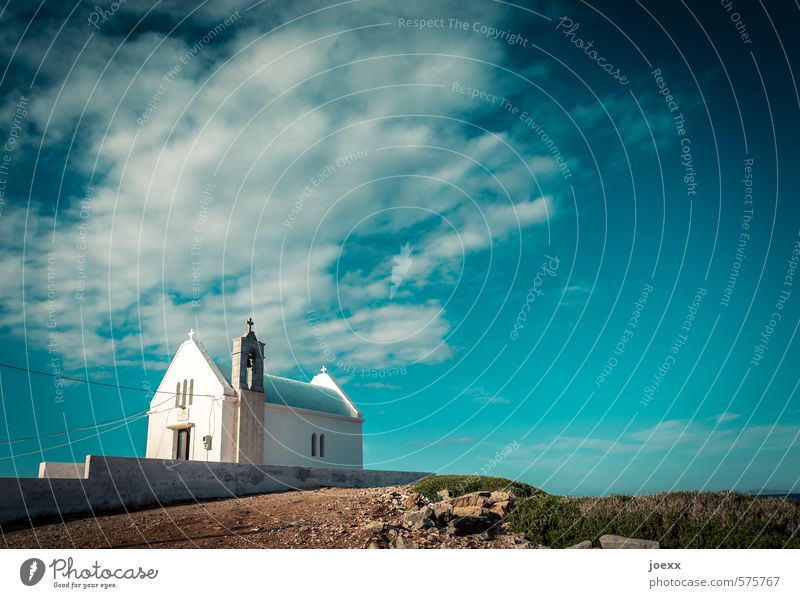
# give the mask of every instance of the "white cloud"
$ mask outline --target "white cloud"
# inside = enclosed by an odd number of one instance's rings
[[[762,424],[748,425],[741,428],[733,427],[720,428],[706,420],[671,419],[662,421],[657,424],[626,433],[617,440],[606,438],[560,435],[528,447],[526,454],[547,450],[556,451],[569,451],[616,454],[632,454],[637,453],[650,454],[671,451],[682,454],[695,454],[702,450],[703,455],[717,455],[739,450],[759,448],[763,446],[763,450],[785,450],[796,447],[800,426],[787,424]],[[722,418],[721,422],[732,421],[739,415],[723,413],[734,417]]]
[[[492,392],[488,391],[483,387],[479,386],[472,386],[464,391],[464,396],[465,396],[474,401],[481,404],[506,404],[510,402],[509,399]]]
[[[726,423],[734,420],[740,417],[740,414],[732,413],[728,412],[724,412],[716,416],[716,424]]]
[[[81,195],[62,197],[52,244],[53,217],[45,211],[7,207],[0,222],[4,248],[0,263],[6,281],[0,294],[0,327],[27,337],[33,349],[46,347],[48,309],[57,313],[57,331],[67,366],[108,366],[111,362],[155,365],[171,353],[192,326],[214,354],[225,360],[230,337],[250,314],[256,318],[258,332],[268,343],[272,368],[319,362],[319,348],[305,314],[314,308],[329,328],[329,339],[337,354],[364,367],[440,362],[453,356],[450,324],[440,302],[413,292],[434,281],[445,284],[460,274],[462,252],[478,252],[552,216],[553,199],[531,196],[531,172],[493,135],[472,136],[473,130],[435,116],[456,113],[466,104],[446,87],[455,79],[486,88],[496,87],[491,71],[475,62],[445,56],[472,51],[483,60],[502,62],[504,46],[482,41],[475,50],[465,50],[462,32],[448,32],[434,39],[396,28],[394,8],[375,6],[366,23],[393,22],[391,26],[325,37],[364,24],[363,15],[330,10],[263,37],[262,33],[302,8],[285,9],[271,21],[255,11],[222,33],[215,46],[199,51],[169,83],[163,79],[196,40],[147,32],[119,46],[119,39],[98,33],[78,58],[87,31],[69,30],[42,69],[28,120],[51,148],[66,147],[78,122],[80,126],[66,166],[68,179],[91,178],[95,196],[88,209],[81,213]],[[388,279],[394,247],[369,268],[336,272],[345,239],[359,222],[374,213],[364,234],[396,234],[421,225],[421,238],[402,240],[417,247],[409,275],[392,303],[388,302]],[[301,205],[290,228],[283,225],[312,179],[343,156],[366,149],[368,157],[335,169]],[[229,2],[197,13],[196,31],[204,31],[243,6]],[[450,152],[420,148],[376,150],[405,144],[455,148],[482,164],[486,170]],[[155,109],[141,128],[137,123],[160,86],[164,86]],[[17,59],[35,71],[40,58],[22,48]],[[485,21],[496,7],[458,7]],[[167,20],[182,12],[180,4],[164,3],[158,9]],[[48,303],[48,253],[56,253],[51,275],[52,303]],[[435,49],[441,56],[404,55],[411,43],[418,52]],[[26,329],[21,328],[23,265]],[[211,183],[213,202],[203,205],[204,189]],[[466,207],[456,185],[476,199]],[[191,308],[193,291],[200,292],[200,311]],[[74,300],[79,284],[84,286],[82,303]],[[446,177],[443,184],[419,177]],[[114,354],[110,353],[111,326],[114,330]]]

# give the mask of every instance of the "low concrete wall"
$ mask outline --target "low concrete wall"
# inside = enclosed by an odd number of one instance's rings
[[[377,487],[412,483],[430,474],[419,472],[382,471],[279,466],[114,457],[89,456],[86,465],[87,477],[83,479],[25,478],[0,478],[0,523],[31,521],[42,518],[81,514],[91,515],[118,509],[137,509],[194,500],[232,497],[296,489],[308,489],[324,487]]]
[[[38,478],[64,478],[73,479],[86,477],[87,463],[57,462],[40,462]]]

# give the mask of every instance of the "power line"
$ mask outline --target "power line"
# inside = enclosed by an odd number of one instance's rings
[[[71,440],[65,443],[53,446],[40,448],[40,450],[32,451],[25,453],[14,454],[0,458],[0,460],[16,459],[16,458],[38,454],[55,449],[73,445],[125,426],[127,422],[113,427],[98,431],[96,434],[91,434],[78,439]],[[138,418],[132,421],[137,421],[146,417],[141,414]]]
[[[4,446],[29,441],[93,429],[98,429],[104,426],[122,422],[119,427],[124,426],[126,421],[137,417],[141,419],[149,410],[154,409],[172,400],[177,395],[170,391],[154,391],[142,388],[119,385],[92,380],[60,375],[0,362],[0,367],[53,378],[58,376],[62,379],[124,390],[128,390],[158,394],[169,394],[168,398],[147,409],[130,414],[118,419],[103,422],[90,426],[69,429],[64,431],[23,438],[4,440],[0,441],[0,446]],[[192,393],[192,397],[206,397],[218,400],[218,395]],[[111,430],[103,430],[100,434]]]
[[[58,377],[62,379],[67,380],[107,387],[125,390],[130,390],[155,394],[169,394],[174,396],[175,393],[171,391],[154,391],[142,388],[126,386],[86,379],[60,375],[42,371],[13,365],[0,362],[0,367],[21,371],[53,378]],[[217,398],[217,395],[203,394],[194,393],[193,396]]]
[[[69,429],[64,431],[23,438],[5,440],[0,441],[0,445],[9,445],[34,440],[58,436],[71,433],[72,432],[78,432],[93,429],[97,429],[117,423],[124,422],[143,415],[147,411],[141,411],[119,419],[102,422],[96,425]]]
[[[176,396],[174,392],[163,390],[150,390],[133,386],[126,386],[82,378],[76,378],[72,376],[59,376],[64,380],[68,380],[123,390],[133,390],[154,394],[166,394],[171,395],[159,403],[152,405],[147,409],[135,412],[118,419],[110,420],[93,425],[56,432],[23,438],[15,438],[7,440],[0,440],[0,446],[8,446],[17,443],[63,435],[73,432],[81,432],[100,428],[122,422],[119,427],[123,426],[127,420],[141,419],[150,409],[154,409],[170,401]],[[54,378],[58,375],[50,373],[0,362],[0,366],[8,369]],[[192,393],[192,397],[206,397],[217,399],[217,395]],[[103,430],[100,434],[111,430]]]
[[[12,439],[0,441],[0,445],[9,445],[39,439],[63,435],[73,432],[78,432],[93,429],[98,429],[105,426],[123,422],[123,424],[128,420],[134,420],[142,417],[150,410],[147,409],[130,414],[118,419],[105,421],[91,426],[79,427],[57,432],[24,438]],[[153,406],[158,407],[171,400],[171,397]]]

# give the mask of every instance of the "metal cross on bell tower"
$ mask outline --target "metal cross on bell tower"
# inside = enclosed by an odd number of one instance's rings
[[[233,338],[232,355],[232,368],[231,385],[235,388],[259,392],[263,392],[264,360],[264,343],[258,340],[253,329],[254,321],[251,316],[246,322],[249,331]]]

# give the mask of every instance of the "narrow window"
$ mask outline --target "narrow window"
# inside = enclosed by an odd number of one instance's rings
[[[180,382],[177,382],[176,387],[175,403],[175,407],[180,407],[181,386]]]
[[[319,440],[319,448],[320,458],[324,458],[325,456],[325,435],[321,433]]]
[[[185,408],[187,403],[187,394],[188,384],[186,379],[184,379],[183,382],[182,395],[181,404],[181,408]]]
[[[317,451],[317,437],[316,433],[312,433],[311,440],[311,455],[312,457],[316,457]]]
[[[188,404],[192,406],[193,398],[193,393],[194,381],[195,380],[191,379],[189,385],[189,395]]]
[[[190,428],[182,428],[177,431],[176,456],[174,457],[178,460],[189,460],[190,438]]]

